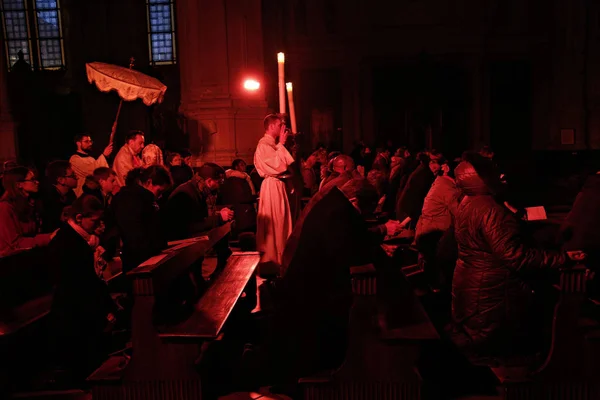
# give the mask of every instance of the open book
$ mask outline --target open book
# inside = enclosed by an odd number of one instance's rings
[[[527,220],[530,221],[545,220],[548,218],[547,217],[544,206],[538,206],[536,207],[529,207],[525,208],[527,215]]]

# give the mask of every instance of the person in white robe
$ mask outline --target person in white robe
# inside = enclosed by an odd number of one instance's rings
[[[142,167],[143,163],[139,155],[144,148],[145,138],[143,131],[131,131],[126,137],[126,141],[117,154],[113,164],[113,169],[117,175],[117,181],[121,187],[125,187],[125,178],[130,171],[135,168]]]
[[[112,142],[106,147],[101,155],[96,159],[89,154],[93,145],[93,141],[89,135],[85,134],[81,134],[74,137],[77,148],[77,152],[70,157],[69,161],[72,168],[78,179],[77,187],[73,190],[78,198],[83,192],[82,188],[88,175],[92,175],[94,170],[101,167],[108,167],[107,157],[109,157],[113,150]]]
[[[264,119],[265,134],[260,140],[257,146],[254,157],[254,165],[260,176],[264,179],[260,190],[257,219],[257,232],[256,237],[257,249],[261,254],[261,264],[270,264],[268,270],[275,268],[278,272],[281,265],[283,252],[288,238],[292,231],[292,217],[286,190],[286,184],[281,178],[286,172],[294,160],[284,145],[288,135],[284,122],[278,114],[271,114]]]

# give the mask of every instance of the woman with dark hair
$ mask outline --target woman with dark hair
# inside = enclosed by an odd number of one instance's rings
[[[59,273],[51,311],[51,335],[57,360],[63,366],[71,370],[77,378],[84,378],[102,362],[108,353],[108,340],[107,333],[115,323],[117,307],[111,297],[106,284],[101,277],[105,263],[102,257],[103,250],[99,245],[101,240],[94,234],[101,223],[104,206],[95,196],[84,194],[72,204],[67,222],[60,228],[50,246],[52,260]]]
[[[20,250],[34,247],[47,245],[55,234],[38,234],[39,228],[35,215],[35,208],[31,195],[39,191],[39,183],[33,170],[23,167],[15,167],[3,172],[2,182],[5,192],[0,199],[0,257],[9,255]]]
[[[137,168],[130,171],[126,178],[126,186],[121,189],[114,198],[112,204],[114,214],[121,238],[123,242],[123,252],[122,256],[123,270],[127,272],[158,253],[167,246],[166,234],[162,228],[157,200],[172,184],[171,174],[162,166],[154,165],[147,168]]]

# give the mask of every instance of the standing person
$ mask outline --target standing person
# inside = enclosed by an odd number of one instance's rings
[[[121,187],[125,186],[125,178],[129,172],[135,168],[142,167],[143,163],[139,156],[144,147],[145,139],[144,132],[135,130],[137,131],[131,131],[126,137],[125,143],[116,155],[113,165],[113,169],[117,175],[117,181]]]
[[[270,114],[264,120],[265,134],[258,143],[254,157],[254,164],[259,174],[264,179],[261,188],[257,219],[257,248],[261,253],[261,264],[268,264],[272,267],[278,269],[281,264],[283,251],[287,240],[292,231],[292,217],[289,202],[287,196],[285,182],[281,179],[294,160],[284,145],[288,136],[284,122],[279,114]]]
[[[86,177],[93,174],[94,170],[101,167],[108,167],[107,157],[113,152],[113,144],[111,143],[106,147],[101,155],[96,159],[91,156],[88,152],[92,149],[93,141],[87,133],[76,135],[74,140],[77,147],[77,151],[69,160],[72,168],[78,178],[78,183],[74,191],[78,198],[83,192],[83,187]]]

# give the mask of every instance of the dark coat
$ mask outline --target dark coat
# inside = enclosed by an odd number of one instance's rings
[[[152,193],[139,185],[134,184],[122,188],[114,197],[111,205],[117,227],[123,243],[122,255],[123,269],[126,273],[149,258],[158,254],[168,246],[164,231],[161,226],[159,208]]]
[[[110,205],[112,201],[112,195],[104,196],[98,183],[89,180],[82,186],[83,194],[96,197],[104,206],[104,212],[103,219],[105,226],[104,232],[100,238],[101,240],[101,245],[105,250],[103,257],[108,261],[112,260],[116,253],[120,239],[118,230],[115,219],[114,213]]]
[[[425,198],[435,178],[428,165],[420,164],[410,175],[403,190],[396,203],[396,215],[398,220],[402,221],[407,217],[411,217],[411,223],[415,224],[420,216]]]
[[[300,375],[338,366],[345,355],[347,321],[352,300],[350,267],[373,262],[373,246],[362,217],[343,194],[338,189],[333,188],[300,217],[286,245],[283,256],[283,276],[277,286],[277,305],[273,349],[273,354],[281,361],[276,363],[279,374],[286,374],[288,378],[296,378]]]
[[[386,191],[386,198],[383,205],[382,210],[385,214],[392,215],[395,211],[398,198],[401,194],[408,177],[411,171],[410,168],[409,161],[403,158],[399,162],[398,166],[392,168],[391,176]]]
[[[173,181],[173,189],[184,183],[188,181],[193,177],[194,173],[191,167],[187,165],[182,165],[178,166],[171,166],[170,171]]]
[[[49,249],[53,266],[57,269],[58,273],[57,283],[51,311],[51,330],[57,346],[56,350],[67,362],[86,363],[88,359],[97,357],[102,351],[101,337],[108,324],[108,313],[116,313],[117,308],[111,297],[106,283],[97,276],[94,266],[94,251],[82,237],[68,224],[64,224],[60,229],[50,244]]]
[[[54,185],[49,185],[42,191],[42,203],[41,218],[42,222],[41,229],[43,233],[50,233],[61,227],[63,222],[62,219],[64,209],[72,204],[75,200],[76,196],[73,190],[69,190],[65,196],[62,196],[58,191]]]
[[[168,236],[169,240],[178,240],[188,238],[203,232],[206,232],[220,225],[222,220],[219,214],[209,215],[209,209],[207,203],[207,199],[211,194],[208,188],[199,189],[197,179],[193,179],[177,187],[170,196],[167,202],[166,217],[167,224]]]
[[[518,222],[507,208],[497,203],[491,192],[471,164],[462,162],[455,170],[457,186],[465,196],[458,206],[455,218],[455,235],[458,248],[458,255],[452,288],[452,315],[455,331],[455,342],[461,346],[479,348],[478,352],[485,351],[501,351],[519,336],[528,319],[528,307],[531,303],[531,289],[527,287],[522,274],[528,270],[555,269],[565,264],[566,260],[565,253],[546,251],[526,247],[520,233]]]
[[[252,194],[250,186],[246,180],[238,177],[228,177],[220,187],[220,203],[226,205],[231,206],[235,213],[235,223],[232,228],[234,236],[241,232],[256,232],[256,221],[257,215],[255,207],[256,196]]]

